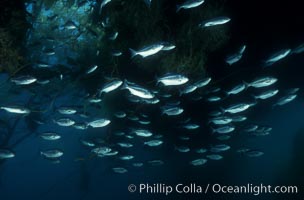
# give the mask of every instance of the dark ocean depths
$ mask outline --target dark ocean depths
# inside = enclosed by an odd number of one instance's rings
[[[59,86],[49,90],[48,86],[17,86],[10,82],[10,74],[4,71],[0,75],[1,106],[16,105],[28,106],[34,110],[28,115],[20,115],[0,110],[1,131],[0,149],[10,149],[16,156],[8,159],[0,159],[0,200],[18,200],[22,199],[37,200],[57,200],[154,199],[212,199],[216,200],[237,199],[247,200],[260,199],[270,200],[285,199],[303,199],[304,183],[304,155],[303,151],[304,139],[304,68],[304,53],[292,54],[268,67],[262,67],[263,60],[276,51],[287,48],[293,49],[304,42],[304,16],[301,1],[292,0],[286,1],[258,1],[226,0],[218,3],[225,3],[223,14],[232,18],[228,25],[230,38],[228,44],[209,55],[206,71],[214,83],[210,87],[219,87],[225,90],[242,81],[249,81],[261,76],[273,76],[279,79],[271,88],[279,89],[278,95],[267,100],[258,100],[257,104],[242,113],[248,118],[246,122],[241,122],[233,133],[231,139],[226,141],[219,141],[215,139],[208,124],[208,111],[235,103],[252,100],[252,95],[257,95],[257,90],[250,88],[243,93],[213,104],[204,100],[192,102],[187,96],[174,95],[173,100],[180,100],[185,112],[182,116],[165,116],[160,113],[159,105],[133,104],[125,99],[126,93],[120,90],[104,95],[102,105],[84,108],[83,101],[87,93],[92,94],[101,73],[97,72],[92,78],[77,79],[78,72],[69,74],[68,69],[64,69],[63,84],[59,80],[57,72],[52,71],[50,80],[57,79],[48,84],[55,84]],[[238,186],[247,185],[298,186],[298,194],[229,194],[209,192],[190,192],[165,194],[139,192],[140,184],[170,186],[174,188],[177,184],[202,186],[203,191],[207,185]],[[147,139],[134,140],[130,139],[118,139],[110,134],[117,130],[129,131],[135,126],[133,121],[127,120],[120,121],[113,116],[113,112],[119,110],[133,110],[135,114],[148,113],[151,124],[145,126],[155,134],[162,134],[163,144],[154,148],[143,144]],[[60,127],[53,121],[61,117],[55,110],[61,106],[73,106],[89,115],[87,119],[105,116],[111,120],[110,125],[102,128],[79,130],[69,127]],[[194,150],[199,147],[211,148],[214,144],[227,144],[232,148],[222,154],[222,160],[210,160],[202,166],[193,166],[188,163],[194,159],[205,158],[208,153],[197,155]],[[119,151],[121,155],[133,155],[134,159],[124,162],[117,157],[99,157],[90,152],[92,148],[80,144],[81,139],[99,140],[95,146],[108,146]],[[126,67],[119,72],[120,80],[129,79],[150,88],[152,83],[147,83],[154,75],[130,67],[130,63],[126,63]],[[272,127],[270,134],[265,136],[253,136],[243,132],[241,128],[248,124],[255,124]],[[237,48],[244,43],[247,48],[241,60],[232,66],[228,66],[224,61],[225,56]],[[272,106],[283,95],[285,90],[296,87],[300,89],[295,100],[283,106]],[[85,81],[86,87],[68,87],[55,98],[52,109],[45,112],[36,111],[47,109],[52,95],[76,79]],[[177,122],[190,117],[201,127],[193,132],[179,129]],[[45,159],[40,152],[52,148],[61,149],[64,153],[60,160]],[[38,134],[48,131],[59,133],[63,137],[56,141],[45,141]],[[241,148],[250,148],[265,153],[258,157],[250,157],[236,152]],[[24,42],[22,47],[28,59],[37,58],[37,51]],[[171,20],[175,18],[175,6],[185,1],[166,1],[166,6],[172,6],[172,10],[168,10]],[[129,142],[135,144],[131,149],[118,148],[116,142]],[[39,76],[35,68],[26,68],[21,71],[21,75],[32,74]],[[186,145],[190,147],[190,152],[182,153],[174,149],[179,145]],[[123,167],[129,171],[125,173],[114,173],[112,167]],[[185,142],[178,139],[177,134],[190,135],[191,139]],[[161,160],[164,164],[158,165],[148,164],[152,160]],[[133,162],[143,162],[143,167],[132,167]],[[130,192],[130,183],[137,187],[135,192]],[[198,8],[179,11],[182,15]],[[123,59],[130,58],[128,48]],[[61,60],[49,60],[54,65]],[[141,63],[146,58],[137,58]],[[75,121],[84,119],[76,116]],[[40,98],[32,100],[33,95]],[[98,110],[104,111],[101,116]],[[95,6],[101,5],[99,0]],[[117,0],[112,0],[108,6]],[[49,77],[43,73],[43,78]],[[182,16],[175,19],[182,20]],[[211,2],[206,0],[205,4]]]

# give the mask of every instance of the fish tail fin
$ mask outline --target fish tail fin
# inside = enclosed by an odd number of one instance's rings
[[[226,112],[224,108],[222,107],[220,107],[220,112],[221,110],[222,114],[225,114]]]
[[[245,85],[246,89],[251,86],[250,83],[248,83],[244,81],[243,82]]]
[[[160,82],[160,81],[157,75],[154,76],[154,77],[156,81],[156,86],[158,86]]]
[[[245,85],[245,89],[243,90],[247,90],[250,85],[248,85],[250,84],[244,81],[241,82]]]
[[[121,85],[121,90],[126,89],[127,89],[128,85],[128,81],[125,79],[124,79],[122,87]]]
[[[131,58],[135,57],[137,54],[137,53],[134,49],[130,48],[129,49],[131,54]]]
[[[231,94],[228,92],[223,93],[225,94],[225,95],[224,99],[228,98]]]
[[[176,7],[176,13],[180,11],[182,8],[182,6],[178,5]]]
[[[212,135],[215,134],[216,130],[211,126],[210,127],[211,133]]]

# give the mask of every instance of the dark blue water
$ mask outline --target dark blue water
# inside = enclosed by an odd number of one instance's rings
[[[82,1],[16,1],[16,6],[4,0],[3,5],[12,11],[20,12],[29,26],[24,33],[20,43],[21,53],[29,62],[25,68],[14,74],[1,65],[0,90],[0,105],[26,105],[32,109],[31,115],[18,115],[0,110],[0,147],[12,150],[16,156],[11,159],[0,159],[0,199],[7,200],[29,199],[34,200],[68,199],[79,200],[122,199],[263,199],[271,200],[282,199],[303,199],[304,133],[303,54],[290,55],[272,66],[266,68],[261,66],[264,59],[272,53],[283,48],[294,48],[303,42],[303,16],[299,2],[293,1],[283,3],[273,1],[267,2],[215,1],[208,6],[209,1],[205,2],[207,8],[222,7],[221,11],[206,10],[208,15],[217,14],[228,15],[232,18],[227,32],[229,39],[225,44],[208,54],[205,66],[206,74],[214,79],[209,87],[219,87],[225,90],[242,81],[249,81],[260,76],[275,76],[280,80],[270,89],[279,88],[279,95],[271,99],[258,101],[257,105],[243,112],[249,120],[238,126],[229,141],[219,141],[214,138],[208,123],[210,111],[233,103],[251,100],[257,90],[250,88],[240,95],[234,96],[214,104],[204,101],[193,101],[188,96],[178,96],[176,90],[171,100],[181,100],[185,110],[184,115],[170,118],[160,114],[160,105],[133,104],[126,100],[127,93],[120,90],[104,95],[102,103],[95,106],[84,103],[88,93],[91,97],[98,88],[113,77],[131,80],[150,89],[163,90],[156,87],[154,78],[167,71],[146,68],[156,66],[166,58],[165,54],[148,58],[130,59],[128,48],[153,41],[154,33],[146,34],[136,32],[143,29],[136,20],[128,30],[125,24],[117,22],[112,29],[97,29],[108,15],[114,17],[124,12],[125,4],[139,5],[139,9],[146,9],[145,2],[112,0],[100,16],[97,11],[102,1],[84,1],[84,6],[76,7]],[[148,113],[152,124],[148,126],[152,131],[162,135],[163,144],[159,147],[148,147],[143,144],[144,139],[135,139],[135,147],[128,149],[120,149],[120,153],[136,156],[132,161],[122,161],[115,157],[98,157],[91,152],[91,148],[81,144],[80,139],[104,140],[98,145],[106,145],[115,148],[120,140],[113,136],[114,131],[128,131],[136,125],[129,120],[120,120],[113,117],[113,113],[120,110],[130,110],[137,114]],[[194,184],[205,189],[207,185],[238,186],[246,185],[297,186],[298,194],[233,194],[215,193],[211,191],[199,193],[192,192],[180,194],[174,192],[169,195],[143,192],[139,191],[140,184],[161,184],[174,187],[178,184],[189,186]],[[168,1],[152,0],[152,5],[149,11],[155,16],[162,16],[153,26],[161,26],[161,30],[166,30],[161,39],[175,42],[181,45],[184,38],[179,38],[179,29],[183,23],[196,24],[199,10],[195,7],[192,15],[191,8],[176,15],[175,6],[185,1]],[[61,127],[55,124],[54,120],[62,116],[55,111],[58,107],[72,105],[89,117],[73,116],[74,120],[83,122],[89,119],[105,116],[112,120],[110,126],[103,128],[80,130],[69,127]],[[227,144],[231,146],[230,150],[222,153],[223,159],[216,161],[209,160],[205,165],[196,167],[189,164],[191,160],[206,156],[193,153],[195,148],[202,147],[209,148],[216,144]],[[61,25],[68,19],[76,21],[76,27],[90,15],[94,26],[75,30],[67,35],[63,26],[53,28],[59,32],[52,32],[53,21],[44,21],[46,17],[57,14]],[[17,74],[31,74],[42,79],[52,80],[51,85],[16,86],[9,80]],[[247,44],[247,50],[240,62],[232,66],[227,66],[223,61],[226,55],[242,44]],[[244,126],[249,123],[272,127],[271,134],[266,136],[251,136],[241,131]],[[116,41],[124,54],[118,58],[107,55],[116,46],[107,39],[100,39],[99,34],[112,33],[114,29],[120,32]],[[274,101],[283,96],[285,90],[294,87],[300,88],[297,98],[286,105],[273,107]],[[42,157],[40,151],[54,148],[60,149],[65,153],[58,164]],[[189,116],[202,127],[192,133],[178,128],[177,123],[187,117]],[[186,144],[191,147],[191,153],[180,153],[173,148],[186,143],[177,137],[188,133],[192,139]],[[55,141],[43,141],[39,134],[46,131],[61,133],[62,139]],[[262,151],[265,155],[252,158],[236,152],[243,147]],[[47,47],[52,47],[55,42],[45,39],[45,35],[56,38],[55,56],[47,56],[41,53]],[[100,68],[90,76],[85,75],[86,68],[96,63]],[[35,68],[38,62],[48,63],[54,67],[49,71]],[[112,167],[125,167],[129,172],[121,174],[114,173]],[[152,160],[162,160],[164,165],[154,166],[147,163]],[[132,162],[143,162],[145,166],[137,168],[132,167]],[[185,70],[189,77],[201,77],[203,72],[190,74]],[[138,189],[134,192],[128,191],[129,184],[134,184]],[[51,2],[63,10],[47,6]],[[1,26],[9,30],[14,28],[5,26],[2,19]],[[7,13],[3,11],[2,18],[7,20]],[[37,46],[33,45],[37,40],[42,43]],[[61,7],[61,3],[71,3]],[[75,5],[68,9],[67,5]],[[134,34],[142,36],[134,38]],[[162,10],[159,5],[165,6]],[[177,47],[179,50],[186,47]]]

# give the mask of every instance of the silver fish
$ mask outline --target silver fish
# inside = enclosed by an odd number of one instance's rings
[[[191,161],[190,164],[194,166],[199,166],[203,165],[207,163],[207,159],[201,158],[200,159],[196,159]]]
[[[175,149],[180,152],[182,153],[186,153],[190,151],[190,148],[186,146],[176,146]]]
[[[217,125],[223,125],[228,124],[234,120],[230,117],[226,116],[218,116],[220,117],[216,117],[209,120],[209,122],[214,124]]]
[[[124,143],[120,142],[122,143],[117,143],[118,146],[125,148],[129,148],[133,147],[133,144],[129,143]]]
[[[198,124],[188,123],[190,124],[186,124],[182,126],[184,128],[188,130],[192,130],[197,129],[200,127]]]
[[[110,124],[111,121],[109,119],[101,118],[103,119],[98,119],[90,122],[89,121],[88,126],[91,126],[93,128],[98,128],[108,126],[106,125]]]
[[[199,148],[198,150],[197,148],[195,152],[201,154],[206,153],[208,150],[205,148]]]
[[[164,164],[165,163],[161,160],[151,160],[147,162],[149,163],[147,164],[149,164],[153,166],[160,166]]]
[[[123,83],[124,82],[118,79],[117,79],[115,80],[114,80],[104,85],[100,91],[100,94],[104,93],[108,93],[114,90],[115,90],[120,87]]]
[[[207,155],[205,156],[211,160],[220,160],[224,157],[218,154],[209,154],[211,155]]]
[[[184,94],[188,94],[193,92],[198,88],[194,85],[188,85],[186,86],[182,89],[179,91],[179,94],[180,96]]]
[[[256,95],[254,95],[254,98],[257,99],[262,99],[262,100],[270,98],[276,95],[279,91],[278,89],[272,89],[274,90],[270,90],[260,93],[262,94]]]
[[[157,83],[161,83],[166,86],[172,86],[181,85],[187,83],[189,79],[186,77],[180,74],[167,74],[169,75],[165,75],[157,79]]]
[[[77,25],[75,24],[76,23],[70,20],[66,22],[63,27],[68,30],[72,30],[77,29]]]
[[[226,134],[230,133],[235,130],[235,126],[231,125],[227,125],[219,127],[215,128],[212,128],[212,132],[215,133],[222,134]]]
[[[103,0],[101,3],[99,11],[99,14],[101,14],[103,7],[105,7],[109,2],[110,4],[111,0]]]
[[[135,133],[137,136],[144,137],[149,137],[153,135],[154,134],[150,131],[145,129],[135,129],[131,131],[133,132],[131,133]]]
[[[193,84],[198,88],[199,88],[203,87],[207,85],[211,82],[212,78],[208,77],[205,78],[200,80],[199,80]]]
[[[85,123],[75,123],[73,126],[73,128],[80,130],[86,130],[88,127],[89,126]]]
[[[132,155],[123,155],[125,156],[120,156],[119,159],[124,160],[130,160],[134,158],[134,156]]]
[[[184,109],[180,107],[173,107],[163,106],[165,107],[161,107],[162,113],[162,114],[166,114],[166,115],[170,116],[181,115],[179,114],[183,113]]]
[[[28,109],[23,107],[15,106],[3,106],[1,107],[0,108],[1,109],[2,109],[8,112],[18,114],[29,114],[31,111]]]
[[[58,158],[63,156],[63,151],[56,149],[50,149],[52,150],[41,151],[40,154],[47,158],[54,159],[54,158]]]
[[[246,116],[239,115],[237,116],[232,116],[231,119],[232,117],[232,122],[242,122],[248,119],[247,118]]]
[[[122,87],[122,89],[126,89],[130,91],[129,92],[135,96],[146,99],[151,99],[155,97],[155,95],[146,89],[134,84],[128,84],[128,83],[125,79],[124,84]]]
[[[288,95],[281,98],[276,102],[273,106],[279,105],[280,106],[284,105],[294,100],[297,96],[297,94],[290,94],[292,95]]]
[[[254,80],[252,82],[247,84],[248,87],[252,87],[257,88],[266,87],[271,85],[277,82],[278,79],[274,77],[268,76],[264,77],[261,77]]]
[[[147,46],[141,49],[137,50],[129,49],[131,53],[131,58],[136,57],[134,56],[139,55],[143,57],[144,58],[148,56],[154,55],[155,54],[162,50],[162,48],[165,46],[162,44],[152,44],[154,45]]]
[[[119,111],[114,114],[115,116],[115,117],[119,118],[123,118],[126,117],[126,113],[122,111]]]
[[[62,137],[58,134],[53,132],[44,132],[46,133],[41,133],[40,136],[42,138],[45,140],[52,140],[50,141],[57,140],[58,140]]]
[[[247,110],[251,105],[252,104],[244,103],[238,103],[240,104],[235,104],[223,109],[223,112],[227,113],[226,112],[233,114],[241,112]]]
[[[251,157],[260,157],[260,156],[264,155],[264,152],[259,151],[255,150],[248,150],[250,151],[246,151],[245,154],[246,156]]]
[[[119,34],[117,31],[115,32],[110,36],[109,35],[109,40],[113,40],[112,41],[116,40]]]
[[[93,149],[92,148],[91,152],[99,155],[103,155],[112,151],[112,149],[108,147],[97,147]]]
[[[0,149],[0,161],[2,159],[6,159],[15,157],[15,153],[14,153],[11,151],[7,149]]]
[[[143,143],[146,145],[152,147],[158,146],[164,143],[163,142],[162,140],[151,140]]]
[[[135,163],[131,164],[135,167],[142,167],[144,164],[140,162]]]
[[[245,83],[240,83],[242,84],[239,84],[235,86],[231,89],[226,92],[226,93],[228,96],[233,94],[234,95],[239,93],[245,90],[247,87]]]
[[[207,101],[210,102],[217,102],[221,100],[221,97],[217,96],[211,96],[207,98]]]
[[[128,170],[122,167],[115,167],[111,169],[113,170],[113,172],[121,174],[128,172]]]
[[[74,114],[78,111],[77,110],[73,108],[65,107],[61,107],[56,110],[61,114],[69,115]]]
[[[84,139],[80,140],[80,141],[84,146],[93,147],[95,146],[94,142],[87,140],[82,140]]]
[[[268,57],[264,62],[266,66],[269,66],[276,62],[277,62],[282,59],[286,57],[291,51],[291,49],[283,49],[281,50],[277,52],[276,52]]]
[[[61,118],[53,121],[60,126],[65,126],[63,127],[71,126],[75,124],[75,121],[71,119],[67,118]]]
[[[227,64],[228,63],[230,65],[231,65],[237,62],[241,59],[246,48],[246,45],[244,45],[238,50],[239,51],[235,53],[227,56],[225,60]]]
[[[232,148],[228,145],[224,144],[220,144],[218,145],[212,146],[210,150],[212,152],[216,153],[226,151]]]
[[[94,72],[98,67],[97,65],[93,65],[93,66],[89,68],[86,72],[86,74],[89,74]]]
[[[187,1],[181,4],[176,6],[176,12],[178,12],[182,9],[188,9],[192,8],[197,7],[204,3],[205,0],[187,0]]]
[[[38,80],[34,77],[27,75],[26,76],[22,76],[14,78],[11,79],[11,81],[15,83],[17,85],[28,85],[33,83],[37,81]]]
[[[206,20],[200,23],[199,26],[201,28],[213,26],[220,25],[227,23],[231,20],[230,18],[226,17],[218,17],[208,20]]]

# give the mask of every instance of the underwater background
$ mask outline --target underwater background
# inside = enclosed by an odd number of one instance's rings
[[[304,133],[303,65],[304,61],[304,14],[300,1],[292,0],[288,1],[194,0],[65,0],[1,0],[0,8],[0,198],[4,200],[34,199],[70,199],[79,200],[119,199],[303,199]],[[235,185],[248,185],[297,186],[298,194],[252,194],[196,193],[171,194],[139,192],[139,184],[162,184],[174,186],[180,183],[186,185],[196,184],[204,187],[208,184]],[[138,187],[135,192],[128,191],[130,183]]]

